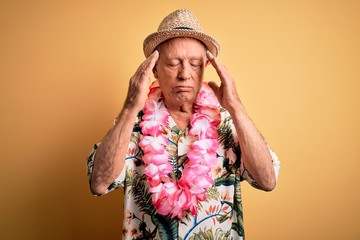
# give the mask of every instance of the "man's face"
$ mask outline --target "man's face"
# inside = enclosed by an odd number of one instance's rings
[[[197,93],[199,92],[203,78],[205,68],[207,64],[205,48],[201,42],[191,38],[173,38],[161,44],[159,51],[159,58],[154,69],[154,75],[158,80],[166,102],[177,105],[181,105],[185,103],[192,103],[195,101]]]

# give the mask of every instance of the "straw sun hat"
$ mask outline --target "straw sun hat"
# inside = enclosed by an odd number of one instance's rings
[[[153,52],[159,44],[169,39],[179,37],[187,37],[194,38],[201,41],[214,56],[217,56],[220,50],[220,45],[217,40],[210,36],[204,33],[197,18],[193,14],[190,10],[184,9],[180,9],[173,12],[164,18],[158,27],[158,31],[149,35],[144,41],[143,46],[143,50],[146,57],[152,54]]]

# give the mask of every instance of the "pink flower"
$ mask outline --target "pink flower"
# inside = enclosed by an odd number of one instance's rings
[[[157,176],[158,175],[166,175],[172,172],[172,166],[169,164],[164,164],[156,165],[152,163],[150,163],[145,167],[144,172],[148,177],[152,178]]]
[[[201,108],[197,109],[196,110],[197,113],[208,116],[209,121],[214,125],[217,127],[221,121],[221,117],[220,112],[216,106],[212,106],[210,105],[208,106],[202,106]]]
[[[200,188],[194,184],[192,184],[191,187],[190,192],[191,192],[193,197],[196,196],[197,196],[202,199],[203,197],[206,193],[205,189],[204,188]]]
[[[217,162],[217,158],[216,158],[215,154],[208,154],[210,153],[206,154],[203,157],[203,164],[207,164],[213,167],[216,163]]]
[[[183,179],[188,182],[192,183],[193,186],[195,186],[200,189],[205,189],[213,185],[214,183],[213,179],[211,178],[209,174],[211,170],[210,166],[200,165],[201,164],[194,166],[188,166],[188,167],[184,169],[182,179]],[[194,188],[193,191],[197,191],[199,189]]]
[[[187,154],[189,161],[187,161],[181,178],[176,181],[170,178],[169,174],[173,170],[170,161],[169,163],[170,154],[167,150],[169,142],[164,136],[169,115],[169,113],[160,99],[163,96],[157,80],[151,84],[147,100],[143,110],[144,114],[140,125],[143,135],[139,144],[144,152],[143,160],[145,164],[144,173],[150,186],[150,193],[152,193],[152,202],[158,213],[165,215],[170,214],[171,217],[184,218],[185,212],[190,211],[191,214],[196,215],[199,203],[206,200],[206,190],[214,184],[214,180],[211,176],[211,170],[217,161],[216,151],[218,147],[217,136],[217,127],[221,119],[217,98],[209,86],[205,82],[203,85],[194,104],[195,113],[191,116],[190,123],[191,127],[189,133],[192,142],[188,148]]]
[[[186,180],[188,182],[194,182],[199,176],[202,177],[210,172],[211,168],[209,166],[201,165],[203,164],[198,164],[194,166],[187,166],[183,171],[182,179]]]
[[[174,194],[177,190],[178,189],[176,183],[174,183],[172,179],[167,178],[167,182],[163,183],[159,183],[158,185],[155,185],[149,189],[150,192],[156,194],[154,195],[158,197],[161,196],[168,196]],[[155,202],[159,199],[158,198],[154,198]]]
[[[144,121],[140,123],[140,126],[142,130],[142,133],[146,135],[153,133],[157,135],[162,133],[162,128],[160,124],[158,122],[154,121]]]
[[[168,197],[163,197],[165,198],[161,198],[155,203],[153,203],[155,207],[157,210],[157,212],[163,215],[166,215],[170,213],[173,208],[172,202],[168,200]]]
[[[162,153],[166,150],[164,150],[164,146],[170,145],[167,139],[164,136],[160,135],[158,136],[143,136],[140,142],[139,141],[139,145],[143,150],[145,153],[149,152],[153,154],[156,153]]]
[[[197,215],[197,213],[198,205],[199,201],[205,201],[206,199],[206,193],[204,190],[202,193],[194,194],[192,196],[191,203],[192,203],[189,209],[192,215]]]
[[[195,136],[198,135],[200,139],[213,138],[217,138],[218,134],[217,133],[217,127],[212,124],[211,123],[211,119],[207,116],[203,114],[195,113],[194,113],[191,118],[190,125],[191,123],[191,128],[189,132],[190,134]]]
[[[147,176],[151,178],[158,174],[158,166],[154,164],[150,163],[151,164],[148,164],[144,170],[144,172]]]
[[[165,164],[169,162],[170,154],[168,152],[164,151],[164,152],[160,154],[154,153],[149,152],[143,156],[143,160],[145,164],[148,164],[152,163],[158,166],[162,164]]]
[[[147,176],[147,180],[151,188],[154,187],[158,186],[161,182],[162,184],[162,179],[160,175],[158,174],[154,175],[153,177]]]
[[[170,181],[164,183],[164,191],[169,195],[173,194],[174,193],[175,193],[178,188],[176,184],[173,180],[169,179]]]
[[[161,183],[157,186],[150,188],[150,192],[153,193],[152,198],[153,205],[155,206],[158,212],[158,213],[166,215],[170,213],[174,208],[175,200],[177,193],[179,190],[177,185],[173,180],[169,179],[165,179],[166,183]]]
[[[190,207],[190,211],[193,216],[196,216],[197,214],[197,212],[198,204],[192,204]]]
[[[145,114],[142,119],[145,121],[151,121],[149,120],[157,121],[161,121],[159,122],[165,125],[169,114],[166,108],[160,103],[159,103],[153,99],[148,99],[145,103],[144,110],[144,114]]]
[[[218,143],[216,139],[205,139],[203,140],[199,140],[193,143],[190,150],[187,155],[189,159],[191,164],[204,164],[209,166],[212,167],[216,164],[217,160],[216,155],[216,151],[218,147]]]
[[[174,202],[174,208],[172,211],[172,217],[178,216],[176,217],[181,218],[183,217],[183,211],[184,211],[188,210],[191,205],[191,201],[192,195],[190,191],[190,186],[188,182],[183,180],[184,179],[180,179],[178,182],[178,184],[179,190],[176,192]]]
[[[191,147],[191,149],[188,153],[188,158],[196,160],[197,159],[202,158],[206,155],[208,154],[215,155],[216,151],[218,147],[218,143],[216,139],[202,139],[204,140],[199,140],[194,142]]]
[[[212,90],[205,81],[204,83],[203,81],[202,87],[198,94],[196,99],[196,103],[200,105],[211,105],[216,106],[218,105],[218,101],[216,96]]]
[[[143,134],[156,135],[161,134],[163,130],[162,129],[162,125],[166,125],[168,118],[169,114],[166,108],[160,104],[158,103],[153,99],[148,99],[145,103],[144,110],[144,114],[142,118],[143,121],[140,124]]]
[[[202,176],[197,178],[195,182],[194,181],[194,185],[195,185],[200,188],[204,188],[206,189],[210,187],[214,184],[214,180],[208,175],[204,175]]]
[[[159,174],[164,175],[166,175],[172,172],[172,168],[171,164],[167,162],[166,164],[162,164],[158,165],[158,168]]]
[[[150,89],[148,94],[148,98],[151,98],[157,100],[163,97],[158,81],[157,80],[153,82],[152,83],[149,88]]]
[[[193,149],[201,151],[207,151],[209,153],[215,153],[218,147],[218,143],[216,139],[202,139],[204,140],[200,140],[196,141],[192,144],[191,149]]]

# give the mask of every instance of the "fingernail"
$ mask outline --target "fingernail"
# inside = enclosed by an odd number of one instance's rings
[[[212,53],[208,50],[207,51],[207,56],[209,60],[211,60],[215,58]]]

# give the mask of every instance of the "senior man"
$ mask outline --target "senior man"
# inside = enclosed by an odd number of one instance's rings
[[[270,149],[250,119],[243,106],[236,90],[234,80],[226,69],[216,58],[220,49],[219,43],[212,37],[204,33],[196,17],[188,10],[180,9],[164,18],[157,31],[146,38],[143,47],[146,58],[130,80],[127,97],[123,107],[113,126],[100,143],[96,144],[87,161],[88,173],[92,194],[102,195],[120,187],[124,187],[124,210],[123,239],[244,239],[242,203],[240,182],[245,179],[254,187],[267,191],[273,190],[276,184],[279,167],[279,162],[276,156]],[[203,82],[204,71],[208,65],[213,65],[221,81],[220,87],[214,82]],[[150,74],[153,74],[156,80],[151,83]]]

